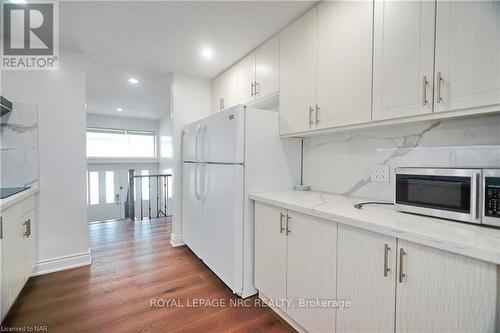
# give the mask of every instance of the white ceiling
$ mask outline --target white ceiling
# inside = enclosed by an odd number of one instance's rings
[[[212,78],[235,62],[313,5],[311,1],[296,2],[269,1],[169,2],[158,1],[150,2],[60,2],[60,48],[84,52],[87,60],[87,109],[89,113],[156,119],[160,118],[168,112],[169,100],[168,73],[178,72],[206,78]],[[214,55],[212,59],[206,59],[201,56],[201,50],[205,47],[212,48]],[[133,87],[126,81],[130,77],[137,78],[141,82]],[[123,112],[116,112],[117,107],[123,108]]]

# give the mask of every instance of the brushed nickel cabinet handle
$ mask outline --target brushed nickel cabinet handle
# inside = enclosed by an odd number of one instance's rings
[[[286,218],[286,234],[287,236],[290,232],[291,234],[291,231],[289,227],[289,221],[291,218],[287,213]]]
[[[220,100],[219,107],[220,105],[220,110],[224,109],[225,100],[226,99],[222,98]]]
[[[256,97],[259,93],[259,91],[258,87],[260,87],[260,84],[256,81],[255,80],[254,87],[254,94]]]
[[[312,106],[309,106],[309,125],[313,125],[314,123],[312,119],[312,115],[314,111]]]
[[[283,226],[283,218],[285,217],[285,213],[284,215],[281,211],[280,214],[280,233],[284,233],[282,232],[286,229]]]
[[[389,266],[388,265],[388,257],[390,249],[391,248],[387,245],[389,244],[384,244],[384,277],[387,277],[390,270]]]
[[[438,72],[437,75],[437,80],[436,93],[437,97],[436,98],[436,102],[439,103],[443,100],[441,96],[441,87],[443,79],[443,77],[442,72]]]
[[[427,89],[428,81],[426,76],[424,74],[423,78],[422,97],[422,106],[426,106],[428,102],[427,97]]]
[[[404,248],[400,248],[400,251],[399,256],[400,254],[399,263],[399,282],[402,283],[404,282],[404,278],[406,278],[406,274],[403,272],[404,266],[403,268],[404,257],[407,253],[405,252]]]
[[[254,96],[255,95],[254,90],[255,86],[255,82],[252,82],[251,85],[251,96]]]
[[[0,216],[0,239],[3,239],[3,218],[4,217]]]
[[[31,220],[29,219],[23,223],[23,226],[25,226],[25,233],[24,231],[23,236],[29,237],[31,234]]]
[[[320,109],[318,105],[316,103],[315,108],[315,123],[318,124],[320,120],[319,119],[319,111]]]

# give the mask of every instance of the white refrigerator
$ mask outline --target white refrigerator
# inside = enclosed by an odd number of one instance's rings
[[[254,283],[254,230],[253,203],[248,198],[248,193],[291,189],[298,179],[299,173],[299,142],[292,139],[281,139],[279,135],[279,113],[273,111],[254,109],[242,106],[236,106],[186,126],[183,130],[183,241],[234,293],[244,298],[256,294]]]

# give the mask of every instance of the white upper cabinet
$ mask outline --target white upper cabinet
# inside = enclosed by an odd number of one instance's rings
[[[255,83],[256,71],[256,53],[252,52],[244,58],[236,65],[238,78],[238,104],[247,104],[255,99],[255,89],[256,81]]]
[[[500,104],[500,1],[437,1],[436,43],[435,112],[447,111],[495,105]]]
[[[238,103],[238,97],[237,93],[238,89],[238,73],[236,67],[232,67],[227,70],[221,74],[212,81],[212,111],[217,112],[235,105]]]
[[[372,73],[373,15],[373,1],[326,1],[317,6],[317,36],[318,40],[317,49],[317,104],[319,108],[316,121],[319,128],[325,128],[369,122],[371,118]]]
[[[374,31],[373,106],[373,121],[427,114],[431,113],[433,108],[434,47],[435,1],[381,1],[375,1]]]
[[[306,131],[310,130],[314,124],[314,112],[310,112],[316,104],[315,100],[316,88],[316,9],[315,7],[291,24],[282,31],[279,36],[280,50],[279,54],[280,72],[279,84],[280,88],[280,134],[288,134]]]
[[[261,46],[256,51],[256,86],[255,88],[256,98],[266,97],[279,91],[279,36],[276,35]]]

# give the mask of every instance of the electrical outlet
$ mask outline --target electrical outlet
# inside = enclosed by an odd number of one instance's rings
[[[371,179],[374,182],[389,182],[390,166],[386,164],[382,164],[384,165],[375,165],[372,170],[372,174]]]

